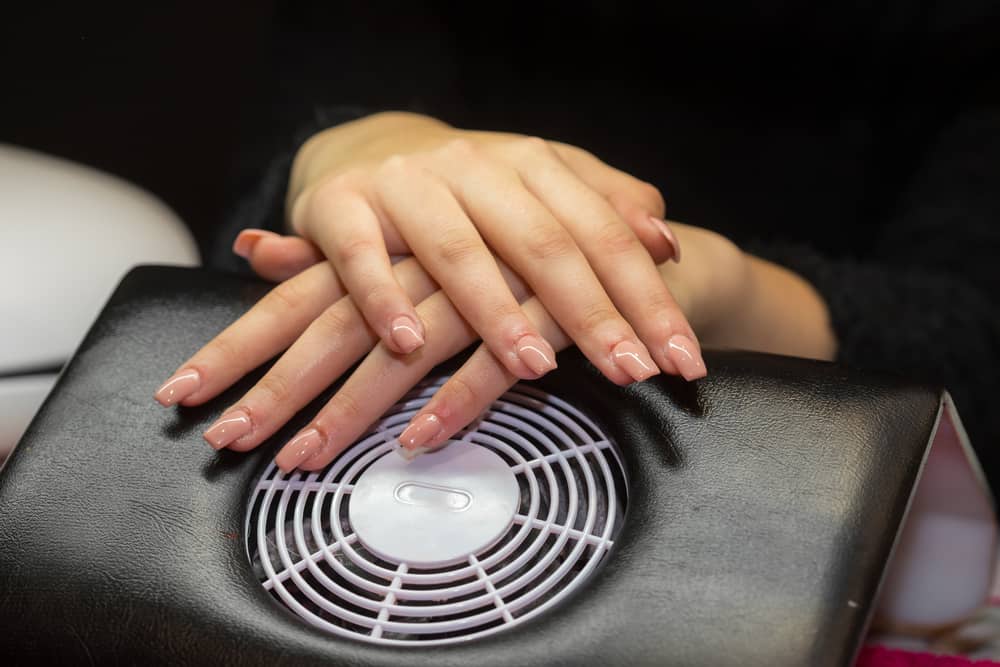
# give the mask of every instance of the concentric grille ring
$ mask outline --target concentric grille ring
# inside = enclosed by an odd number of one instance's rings
[[[446,378],[438,378],[417,388],[385,414],[376,426],[320,473],[286,475],[270,464],[251,493],[246,529],[248,554],[263,587],[305,621],[333,634],[385,644],[430,645],[464,641],[513,627],[554,606],[588,578],[610,548],[622,524],[627,496],[626,478],[617,448],[586,415],[561,399],[531,387],[516,385],[473,424],[455,437],[460,443],[487,448],[504,460],[520,487],[520,502],[509,529],[489,547],[445,568],[418,568],[405,561],[387,561],[367,550],[350,524],[348,509],[356,482],[370,465],[393,451],[400,431]]]

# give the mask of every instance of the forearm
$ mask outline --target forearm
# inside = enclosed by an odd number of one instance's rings
[[[713,339],[705,343],[726,347],[735,347],[808,358],[831,360],[836,356],[837,341],[831,325],[827,306],[820,294],[803,278],[790,270],[751,255],[746,255],[747,262],[745,296],[731,315],[733,321],[725,326],[716,327]]]

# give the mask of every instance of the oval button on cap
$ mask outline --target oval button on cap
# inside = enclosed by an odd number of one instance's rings
[[[461,511],[467,509],[473,500],[471,494],[463,490],[417,481],[406,481],[397,486],[394,492],[394,496],[397,501],[408,504],[457,511]]]

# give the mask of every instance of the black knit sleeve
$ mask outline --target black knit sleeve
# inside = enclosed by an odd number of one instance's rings
[[[928,146],[886,224],[872,235],[869,254],[859,259],[829,259],[808,248],[779,244],[759,244],[750,251],[790,268],[812,282],[827,302],[839,345],[838,360],[863,367],[893,371],[944,386],[951,391],[994,487],[1000,479],[1000,453],[995,446],[1000,430],[1000,413],[993,404],[999,385],[995,377],[1000,365],[1000,273],[997,269],[1000,244],[1000,105],[978,102],[958,113]]]
[[[221,270],[252,275],[252,271],[245,261],[233,254],[231,248],[237,234],[244,228],[266,229],[280,233],[284,231],[284,207],[292,163],[299,148],[312,136],[322,130],[361,118],[377,111],[354,106],[314,107],[310,117],[295,128],[286,131],[282,146],[278,150],[260,160],[245,157],[251,164],[244,169],[235,186],[237,193],[234,204],[223,222],[207,261],[208,265]],[[282,136],[279,128],[276,135]]]

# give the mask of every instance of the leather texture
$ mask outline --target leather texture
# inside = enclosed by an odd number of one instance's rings
[[[840,665],[850,663],[859,648],[886,561],[920,470],[940,403],[940,391],[831,364],[741,352],[708,352],[709,377],[693,384],[661,376],[637,386],[618,388],[605,381],[575,351],[560,355],[560,368],[542,381],[544,387],[590,413],[620,445],[629,477],[629,507],[616,545],[586,586],[534,621],[468,644],[421,648],[382,647],[330,636],[299,621],[261,588],[250,569],[243,536],[245,507],[251,486],[279,445],[308,419],[312,405],[266,445],[251,453],[214,452],[200,434],[221,409],[250,386],[253,376],[204,408],[163,410],[151,400],[157,384],[190,354],[261,296],[267,286],[200,270],[144,266],[131,272],[114,294],[0,474],[0,652],[6,662],[203,664],[456,665]]]

